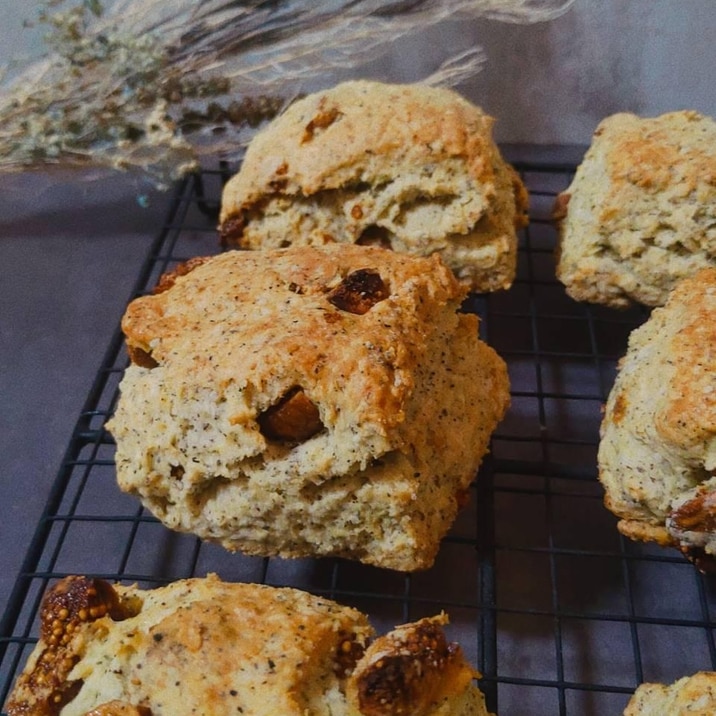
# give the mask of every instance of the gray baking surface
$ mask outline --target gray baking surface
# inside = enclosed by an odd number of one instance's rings
[[[197,204],[197,184],[189,179],[162,225],[163,215],[154,214],[156,238],[133,239],[123,270],[120,295],[108,297],[112,314],[92,349],[94,365],[103,365],[54,483],[47,479],[41,497],[52,500],[40,516],[30,555],[9,596],[1,642],[6,654],[0,664],[1,699],[37,636],[37,607],[46,585],[56,577],[72,572],[139,582],[145,586],[213,571],[225,579],[294,586],[327,595],[366,611],[379,630],[444,609],[452,619],[448,631],[484,675],[481,683],[490,707],[503,716],[620,714],[635,686],[642,681],[670,681],[697,670],[716,667],[713,612],[716,602],[712,582],[674,551],[629,543],[617,534],[615,518],[605,509],[595,471],[600,412],[631,329],[648,315],[640,309],[619,312],[578,304],[569,299],[554,277],[555,230],[548,217],[555,194],[569,183],[570,166],[543,165],[539,156],[537,165],[520,165],[532,197],[531,226],[522,233],[518,279],[508,292],[470,298],[467,307],[481,315],[483,336],[508,362],[513,393],[511,409],[494,436],[492,451],[475,480],[470,501],[443,544],[435,566],[424,572],[405,575],[338,560],[288,560],[247,557],[168,531],[115,486],[112,445],[102,426],[112,407],[126,356],[116,329],[122,305],[138,279],[137,290],[149,290],[164,269],[189,256],[218,252],[214,214]],[[216,202],[222,176],[210,171],[203,176],[203,188],[211,204]],[[54,416],[38,414],[34,423],[40,440],[43,422]],[[143,253],[147,252],[146,275],[139,272]],[[93,280],[79,271],[76,280]]]

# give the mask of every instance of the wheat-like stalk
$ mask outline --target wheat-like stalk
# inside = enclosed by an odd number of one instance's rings
[[[234,159],[259,125],[272,117],[298,95],[360,73],[361,68],[384,52],[395,40],[450,19],[495,18],[505,22],[528,23],[549,20],[564,12],[574,0],[322,0],[117,0],[106,10],[98,0],[81,0],[68,8],[61,0],[44,0],[36,20],[47,29],[47,55],[0,85],[0,172],[15,171],[34,165],[49,164],[101,166],[137,171],[163,186],[197,166],[204,154]],[[454,85],[478,71],[484,58],[477,48],[445,59],[424,82]]]

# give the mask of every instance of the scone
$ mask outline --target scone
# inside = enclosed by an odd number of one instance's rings
[[[678,284],[663,307],[655,308],[646,323],[632,332],[603,416],[598,457],[600,478],[606,491],[606,504],[620,518],[619,530],[629,538],[679,547],[689,555],[698,558],[701,553],[716,555],[716,268],[703,270]]]
[[[560,233],[557,274],[570,296],[577,300],[623,308],[635,302],[651,307],[662,305],[676,282],[705,267],[716,266],[716,121],[693,111],[679,111],[652,118],[642,118],[624,112],[611,116],[601,122],[569,188],[558,198],[555,211]]]
[[[290,557],[335,555],[405,572],[430,567],[488,447],[490,436],[508,406],[509,388],[505,362],[477,336],[478,318],[459,311],[465,291],[437,256],[424,259],[374,247],[334,244],[324,247],[292,247],[284,250],[232,251],[195,262],[163,283],[158,294],[138,298],[129,305],[122,323],[133,364],[126,371],[116,412],[108,426],[116,441],[117,478],[121,489],[136,495],[165,525],[249,554]]]
[[[669,685],[650,683],[640,685],[624,711],[624,716],[713,716],[716,712],[716,672],[697,672],[692,676],[684,677]]]
[[[379,244],[394,250],[426,256],[436,252],[473,292],[486,292],[510,287],[515,275],[517,240],[516,230],[526,224],[527,193],[516,171],[503,159],[492,137],[493,119],[452,90],[419,84],[399,85],[368,81],[349,81],[298,100],[253,139],[238,173],[227,182],[222,197],[220,229],[224,245],[252,249],[281,247],[290,244],[322,245],[331,242]]]
[[[487,716],[483,697],[474,681],[478,675],[467,662],[458,644],[447,642],[443,629],[448,617],[441,615],[404,625],[383,636],[377,636],[362,612],[296,589],[223,582],[213,574],[147,590],[74,575],[59,581],[47,592],[41,607],[41,635],[6,704],[8,716],[188,716],[192,714],[263,716],[390,716],[401,713],[419,716]]]

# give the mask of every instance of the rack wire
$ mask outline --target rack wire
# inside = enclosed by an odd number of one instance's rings
[[[443,610],[450,616],[449,637],[459,642],[482,676],[480,683],[490,709],[502,716],[620,715],[636,685],[645,681],[669,682],[700,669],[716,669],[715,584],[674,551],[630,542],[618,535],[615,518],[605,509],[595,467],[601,412],[630,332],[649,315],[641,308],[619,311],[572,302],[554,276],[556,232],[548,216],[556,195],[569,184],[574,166],[534,162],[516,164],[531,196],[531,225],[521,233],[517,279],[510,291],[470,297],[467,307],[481,316],[481,334],[507,361],[512,389],[512,407],[493,437],[491,451],[476,477],[469,505],[462,511],[430,570],[406,575],[337,559],[287,560],[230,554],[221,548],[168,530],[115,485],[112,440],[103,427],[115,404],[119,382],[128,361],[118,326],[80,415],[0,623],[0,702],[4,702],[38,635],[38,609],[47,584],[67,574],[84,574],[151,587],[177,579],[217,572],[223,579],[298,587],[367,611],[378,631]],[[220,252],[215,226],[221,188],[228,175],[226,166],[190,176],[178,186],[165,222],[151,244],[133,295],[149,292],[164,271],[193,256]]]

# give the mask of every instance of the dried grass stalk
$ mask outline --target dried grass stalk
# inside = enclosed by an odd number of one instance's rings
[[[204,155],[223,154],[230,160],[237,156],[256,128],[300,94],[361,73],[361,68],[381,55],[392,42],[449,19],[494,18],[505,22],[530,23],[552,19],[565,11],[574,0],[330,0],[174,0],[117,0],[106,10],[98,0],[82,0],[68,8],[61,0],[45,0],[37,19],[48,31],[46,56],[0,86],[0,172],[16,171],[31,166],[51,164],[109,167],[137,172],[164,186],[194,168]],[[478,71],[484,58],[478,48],[447,58],[425,82],[454,85]]]

